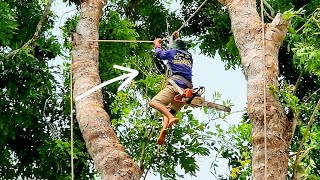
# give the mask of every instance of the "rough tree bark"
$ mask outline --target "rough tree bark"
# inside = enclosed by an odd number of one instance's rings
[[[125,151],[123,147],[119,142],[113,129],[112,128],[109,116],[103,108],[103,100],[101,91],[96,91],[96,92],[76,102],[76,116],[89,153],[94,161],[95,167],[103,179],[108,180],[136,180],[140,179],[141,175],[140,169],[133,161]],[[104,4],[103,0],[81,0],[81,16],[74,35],[72,55],[74,61],[72,67],[73,71],[74,91],[74,97],[78,96],[93,87],[101,83],[99,72],[99,65],[98,61],[99,53],[98,42],[90,42],[86,40],[97,40],[99,35],[98,30],[99,23],[102,12],[102,8]]]
[[[248,111],[252,124],[252,134],[253,154],[252,167],[253,179],[259,180],[264,179],[265,156],[264,149],[264,81],[266,81],[267,127],[267,179],[273,180],[276,179],[285,179],[288,171],[288,151],[290,138],[291,128],[289,121],[282,106],[277,98],[273,96],[269,90],[269,86],[279,87],[278,80],[279,75],[278,60],[278,52],[285,36],[290,22],[285,20],[278,14],[271,23],[265,25],[265,65],[262,59],[262,22],[256,8],[256,0],[219,0],[219,2],[226,6],[228,10],[235,39],[236,44],[239,50],[241,57],[241,62],[247,81],[247,89]],[[264,67],[266,75],[264,75]]]

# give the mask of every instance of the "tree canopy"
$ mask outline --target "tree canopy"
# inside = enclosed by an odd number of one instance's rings
[[[46,1],[0,1],[0,64],[0,131],[1,135],[0,146],[0,178],[11,179],[21,177],[55,179],[70,179],[70,81],[69,74],[71,59],[71,36],[79,19],[79,13],[69,18],[62,27],[64,42],[59,44],[58,37],[52,35],[53,24],[59,21],[58,15],[50,12],[38,38],[31,46],[20,48],[31,39],[44,12]],[[209,120],[196,119],[189,108],[177,115],[182,121],[170,133],[168,145],[161,147],[156,147],[154,142],[161,127],[160,114],[150,109],[146,103],[165,85],[164,68],[154,57],[153,48],[150,44],[116,43],[99,44],[100,77],[103,82],[122,73],[112,67],[114,63],[136,69],[141,73],[125,91],[117,92],[119,83],[110,84],[103,92],[106,111],[111,115],[112,125],[121,143],[129,154],[142,169],[144,179],[150,170],[167,179],[174,179],[185,176],[176,172],[179,167],[186,174],[194,175],[200,169],[195,157],[208,156],[215,151],[228,161],[231,168],[230,175],[214,174],[221,179],[241,179],[251,176],[251,128],[249,116],[245,113],[240,124],[232,126],[227,130],[211,122],[216,119],[225,119],[228,114],[204,108],[202,112],[211,116]],[[295,168],[302,179],[316,179],[320,177],[319,167],[320,127],[319,122],[320,116],[316,106],[320,98],[320,46],[318,42],[320,34],[320,2],[316,0],[303,1],[297,0],[287,0],[283,1],[267,0],[265,8],[266,21],[270,22],[276,13],[280,12],[292,20],[286,38],[279,51],[280,89],[269,87],[285,108],[287,114],[293,123],[297,123],[290,147],[290,165],[288,174],[290,178]],[[166,19],[170,22],[169,32],[176,30],[203,1],[182,0],[180,13],[170,11],[170,1],[120,0],[122,1],[108,1],[104,8],[104,14],[100,21],[99,32],[100,39],[152,40],[156,37],[167,37]],[[181,36],[193,39],[191,44],[200,48],[201,52],[210,57],[219,54],[227,69],[236,68],[240,66],[240,56],[232,34],[229,16],[225,8],[216,1],[210,1],[197,13],[183,30]],[[92,160],[89,156],[79,128],[76,123],[74,135],[75,174],[77,179],[93,179],[96,174]],[[232,105],[232,100],[222,100],[223,94],[215,93],[214,100],[228,105]],[[56,67],[50,64],[59,56],[65,61]],[[79,0],[75,1],[65,1],[65,6],[74,5],[79,8]],[[294,166],[298,150],[301,155],[298,164]],[[301,142],[306,131],[308,132],[305,141]],[[311,119],[313,123],[310,128],[306,128]],[[219,165],[213,162],[212,170]],[[8,55],[13,52],[17,52],[12,56]],[[219,139],[214,142],[213,137]],[[303,148],[299,149],[300,142]],[[61,51],[66,48],[67,52]]]

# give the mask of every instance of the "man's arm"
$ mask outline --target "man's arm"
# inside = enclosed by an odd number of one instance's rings
[[[161,39],[155,39],[154,41],[154,45],[155,49],[156,57],[162,60],[166,60],[167,58],[167,51],[162,50],[161,47]]]

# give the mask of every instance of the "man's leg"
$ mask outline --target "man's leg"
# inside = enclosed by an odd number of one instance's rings
[[[161,113],[164,115],[163,126],[158,139],[157,143],[161,145],[162,144],[163,144],[165,140],[166,131],[167,125],[168,127],[169,122],[176,119],[169,111],[166,106],[167,105],[171,103],[173,99],[176,94],[173,86],[168,86],[161,91],[153,98],[149,104],[152,108],[156,109]]]
[[[167,129],[167,127],[169,123],[169,119],[165,116],[163,116],[164,120],[163,118],[163,128],[161,129]]]
[[[166,106],[170,104],[173,100],[174,97],[177,93],[174,87],[169,85],[168,85],[153,98],[149,104],[151,107],[157,110],[161,113],[168,118],[169,121],[176,119],[169,111]]]
[[[157,144],[162,145],[164,143],[166,134],[166,130],[169,122],[169,120],[166,116],[162,117],[164,118],[163,121],[163,126],[160,132],[160,134],[157,140]]]
[[[177,118],[173,118],[169,120],[165,115],[163,121],[163,126],[157,141],[157,144],[161,145],[163,144],[165,140],[166,132],[167,128],[171,128],[173,124],[179,122],[179,119]],[[174,104],[174,102],[171,106],[171,110],[170,111],[168,110],[173,116],[177,113],[177,111],[181,109],[183,106],[184,105],[180,103],[178,104]],[[175,109],[177,110],[174,110]]]
[[[177,112],[181,110],[181,109],[184,105],[183,103],[173,102],[172,102],[170,113],[175,116]],[[167,128],[171,128],[173,124],[178,123],[179,121],[179,119],[177,118],[175,119],[171,119],[168,124],[167,127]]]
[[[178,119],[174,117],[169,111],[166,106],[163,105],[163,104],[156,101],[152,101],[149,104],[152,108],[156,109],[166,117],[170,120],[168,121],[171,121],[175,119]]]
[[[157,144],[162,145],[164,143],[166,134],[166,130],[168,126],[169,122],[178,122],[179,120],[172,115],[166,107],[162,104],[155,101],[151,102],[148,104],[153,108],[157,109],[159,111],[164,115],[163,126],[157,141]]]

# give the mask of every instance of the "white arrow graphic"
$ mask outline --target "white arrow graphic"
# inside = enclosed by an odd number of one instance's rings
[[[129,74],[125,74],[123,75],[112,79],[104,82],[99,85],[96,86],[92,88],[84,93],[80,95],[75,98],[75,101],[77,101],[87,96],[97,90],[107,85],[120,80],[127,78],[123,83],[119,86],[118,91],[122,90],[126,85],[130,84],[130,82],[140,73],[137,70],[124,67],[116,65],[113,66],[113,67],[121,70],[130,72]]]

